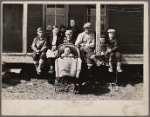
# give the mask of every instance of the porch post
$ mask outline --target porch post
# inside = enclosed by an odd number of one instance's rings
[[[23,31],[22,29],[23,33],[23,39],[22,37],[23,41],[22,42],[22,46],[23,54],[26,54],[27,52],[27,11],[28,7],[27,3],[23,3]]]
[[[101,7],[100,3],[97,3],[96,6],[96,55],[99,56],[100,54],[100,50],[99,52],[100,48],[100,41],[101,27],[101,23],[100,25],[101,19],[101,8],[99,7]]]

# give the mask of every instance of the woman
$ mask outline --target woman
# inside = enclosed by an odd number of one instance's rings
[[[58,25],[54,25],[53,27],[52,34],[51,35],[47,37],[47,45],[48,49],[46,55],[48,59],[50,66],[49,74],[50,73],[51,75],[54,71],[54,68],[55,58],[57,51],[56,50],[59,45],[63,43],[63,39],[62,41],[60,37],[58,34],[59,30],[57,26]]]

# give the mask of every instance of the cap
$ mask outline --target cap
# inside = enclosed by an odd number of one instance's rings
[[[115,33],[115,29],[108,29],[108,31],[106,32],[111,33]]]
[[[73,33],[72,30],[66,30],[65,34],[72,34]]]
[[[91,23],[89,22],[88,22],[84,24],[83,28],[87,28],[91,27]]]
[[[38,27],[40,28],[37,28],[37,32],[42,31],[43,31],[42,27]]]

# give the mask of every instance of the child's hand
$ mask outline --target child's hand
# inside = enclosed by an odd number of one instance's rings
[[[107,51],[110,52],[113,50],[110,48],[108,48]]]
[[[56,50],[56,46],[52,46],[52,47],[51,51],[55,51]]]
[[[101,55],[104,55],[104,52],[101,52]]]
[[[40,50],[36,50],[36,53],[39,54],[40,52]]]

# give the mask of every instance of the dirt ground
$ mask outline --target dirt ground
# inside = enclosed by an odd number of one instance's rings
[[[39,100],[37,99],[44,100],[77,100],[75,99],[82,100],[139,100],[143,98],[143,87],[142,76],[136,76],[132,78],[126,78],[126,82],[122,81],[118,81],[118,83],[116,86],[109,83],[106,83],[104,84],[100,82],[88,83],[84,84],[84,82],[80,87],[80,92],[76,93],[69,91],[71,92],[62,92],[56,93],[55,90],[54,85],[48,82],[48,80],[46,79],[31,78],[29,81],[24,79],[21,79],[17,76],[19,76],[19,74],[9,73],[3,78],[2,87],[2,99],[7,100],[17,100],[15,99],[24,100],[29,100],[27,99],[34,100]]]

